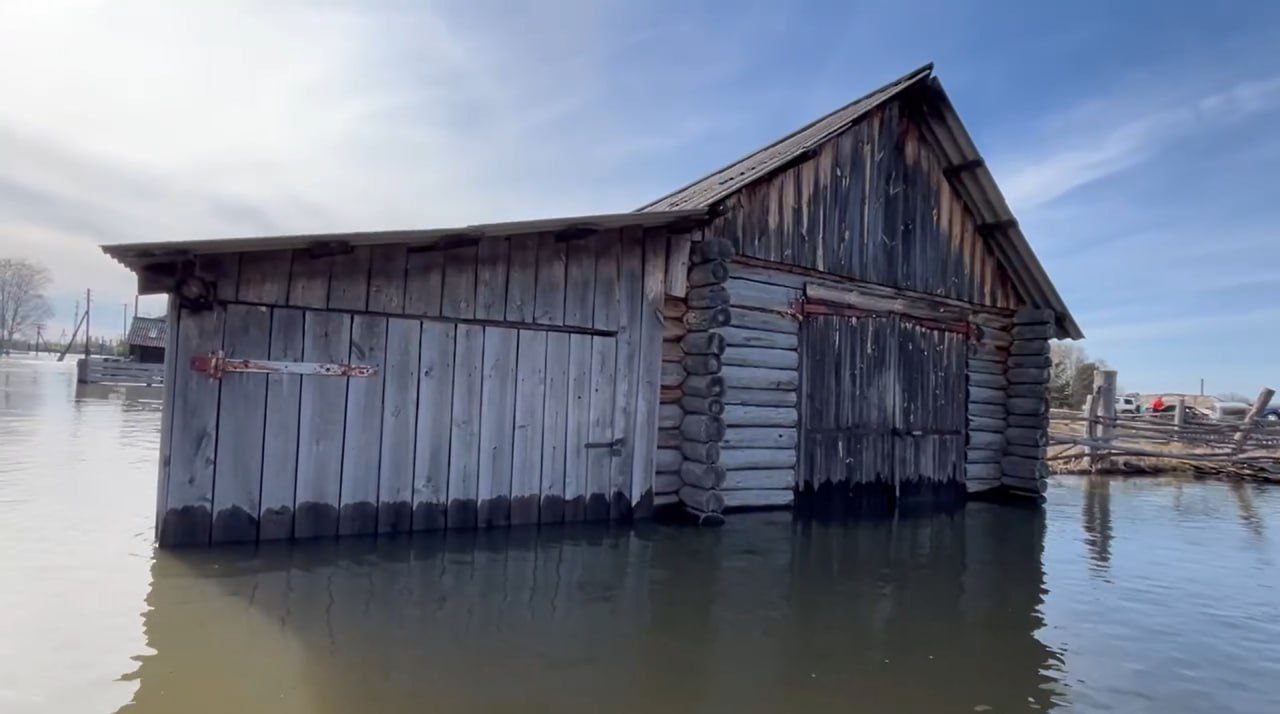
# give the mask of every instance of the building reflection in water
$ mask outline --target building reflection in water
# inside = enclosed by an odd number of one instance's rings
[[[1111,511],[1111,477],[1099,475],[1091,475],[1085,478],[1083,486],[1082,525],[1085,532],[1085,542],[1089,552],[1091,568],[1095,573],[1105,578],[1110,570],[1113,535],[1113,525]]]
[[[158,554],[144,621],[150,653],[139,657],[137,694],[125,711],[450,711],[768,711],[849,709],[923,711],[1050,707],[1059,658],[1038,640],[1043,592],[1044,514],[1039,510],[975,503],[951,515],[833,523],[794,519],[785,513],[739,515],[719,530],[647,526],[632,529],[576,527],[436,534],[379,541],[359,539]]]

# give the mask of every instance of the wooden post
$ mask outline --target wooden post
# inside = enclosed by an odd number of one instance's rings
[[[1181,396],[1177,398],[1174,419],[1174,425],[1180,430],[1185,421],[1186,405],[1185,397]]]
[[[1238,453],[1243,450],[1261,414],[1268,406],[1275,393],[1275,389],[1264,387],[1255,400],[1240,430],[1235,437],[1234,451]]]
[[[1094,374],[1094,398],[1092,407],[1097,413],[1091,415],[1091,424],[1096,416],[1098,420],[1097,438],[1108,447],[1114,436],[1116,414],[1115,403],[1117,372],[1113,370],[1097,370]],[[1095,453],[1091,464],[1094,471],[1098,470],[1106,464],[1106,457]]]

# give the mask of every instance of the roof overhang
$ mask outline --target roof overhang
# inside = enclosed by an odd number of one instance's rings
[[[153,263],[180,260],[208,254],[253,252],[274,250],[349,247],[396,244],[424,247],[464,244],[488,237],[504,237],[542,233],[550,233],[568,236],[583,236],[618,228],[668,228],[674,230],[692,230],[709,219],[710,211],[707,207],[646,213],[631,212],[469,225],[463,227],[275,236],[117,244],[101,246],[105,253],[133,271]]]

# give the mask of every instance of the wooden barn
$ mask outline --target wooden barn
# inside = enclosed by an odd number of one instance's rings
[[[440,229],[118,245],[103,250],[137,273],[141,293],[169,293],[166,391],[157,515],[158,540],[169,545],[650,517],[659,507],[715,523],[734,508],[791,507],[799,496],[814,502],[944,505],[977,491],[1003,491],[1037,496],[1044,492],[1048,339],[1083,336],[1031,250],[929,65],[636,212]]]

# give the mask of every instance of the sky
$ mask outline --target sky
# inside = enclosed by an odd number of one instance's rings
[[[1117,369],[1123,389],[1194,392],[1255,394],[1280,378],[1280,117],[1280,3],[1098,2],[560,2],[316,2],[0,0],[0,255],[38,260],[54,272],[52,333],[69,328],[78,294],[94,290],[93,324],[117,335],[134,292],[133,276],[98,250],[103,243],[442,226],[631,210],[741,156],[930,60],[1044,265],[1088,337],[1082,346]],[[141,312],[162,312],[161,301],[150,297]]]

